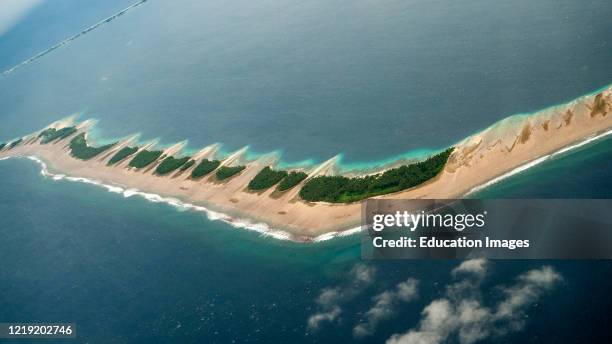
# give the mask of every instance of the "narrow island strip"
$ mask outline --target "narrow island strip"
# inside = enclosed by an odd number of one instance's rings
[[[360,226],[361,202],[368,198],[415,199],[446,199],[461,198],[471,191],[531,162],[592,137],[612,130],[612,88],[608,87],[595,94],[584,96],[568,103],[543,110],[533,114],[511,116],[474,135],[425,159],[384,167],[364,175],[344,175],[338,171],[336,158],[312,168],[279,169],[277,157],[263,156],[254,160],[248,159],[244,148],[226,157],[220,156],[216,145],[206,147],[192,155],[183,154],[184,142],[165,148],[157,147],[155,142],[140,144],[132,137],[103,145],[96,145],[88,140],[93,121],[77,123],[72,119],[58,121],[35,133],[0,144],[0,159],[15,156],[34,156],[46,162],[53,170],[73,176],[98,180],[108,184],[175,198],[238,218],[246,218],[265,223],[271,227],[285,231],[292,240],[303,241]]]

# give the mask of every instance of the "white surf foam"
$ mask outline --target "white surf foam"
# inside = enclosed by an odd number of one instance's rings
[[[40,174],[57,182],[62,180],[89,184],[101,187],[112,193],[122,194],[124,198],[139,196],[153,203],[164,203],[169,205],[180,211],[192,211],[204,213],[208,220],[224,222],[235,228],[252,231],[260,233],[260,235],[278,240],[284,240],[298,242],[320,242],[329,240],[338,237],[343,237],[359,233],[360,227],[355,228],[345,231],[334,232],[328,233],[312,238],[297,236],[285,231],[272,228],[265,223],[257,222],[242,218],[235,218],[223,213],[211,210],[205,207],[184,202],[176,198],[162,196],[158,194],[145,192],[132,188],[125,188],[115,185],[106,184],[98,180],[81,177],[68,176],[64,174],[57,174],[50,172],[45,162],[34,156],[27,156],[27,158],[38,163],[41,167]],[[12,157],[6,157],[1,160],[7,159]]]
[[[466,196],[473,194],[510,177],[513,176],[553,158],[565,153],[586,145],[612,134],[612,129],[601,134],[589,137],[572,145],[567,146],[557,151],[550,154],[531,161],[485,183],[475,187],[466,193]]]
[[[274,229],[264,223],[255,222],[242,218],[235,218],[223,213],[211,210],[205,207],[192,204],[170,197],[164,197],[157,194],[144,192],[133,188],[125,189],[119,186],[106,184],[100,181],[81,177],[75,177],[51,173],[48,169],[46,163],[34,156],[27,156],[27,158],[38,163],[41,167],[41,174],[56,181],[65,180],[84,183],[99,186],[113,193],[121,194],[126,198],[139,196],[153,203],[165,203],[180,211],[194,211],[204,213],[209,221],[221,221],[230,225],[235,228],[243,229],[257,232],[264,236],[279,240],[286,240],[298,242],[322,242],[341,237],[355,235],[361,232],[361,226],[341,231],[330,232],[314,237],[301,237],[282,230]],[[603,138],[612,134],[612,129],[601,134],[590,137],[577,143],[563,148],[553,153],[531,161],[470,190],[466,195],[467,196],[540,164],[550,159]],[[5,160],[12,157],[3,157],[0,161]]]

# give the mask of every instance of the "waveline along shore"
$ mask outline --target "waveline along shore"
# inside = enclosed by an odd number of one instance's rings
[[[135,137],[101,147],[88,146],[87,138],[92,122],[75,123],[71,120],[58,121],[38,132],[0,145],[0,159],[13,156],[34,156],[46,162],[52,170],[72,176],[101,181],[107,184],[175,198],[238,218],[246,218],[286,232],[291,240],[307,241],[314,237],[358,227],[361,219],[361,199],[370,197],[394,199],[445,199],[460,198],[472,190],[517,168],[586,139],[612,130],[612,86],[593,94],[584,96],[568,103],[543,110],[533,114],[508,117],[486,129],[463,140],[450,149],[412,169],[406,165],[402,171],[413,176],[417,170],[417,186],[402,181],[385,188],[381,186],[380,173],[369,179],[321,178],[338,173],[333,159],[313,169],[296,171],[274,171],[276,161],[269,156],[247,162],[244,149],[217,161],[216,146],[210,146],[189,157],[181,156],[182,143],[163,150],[156,150],[154,143],[136,146]],[[290,179],[288,175],[292,176],[294,185],[282,190],[277,186]],[[329,190],[329,185],[337,185],[344,191],[335,194]],[[199,168],[207,173],[194,179],[194,171]],[[353,191],[364,184],[368,192]]]

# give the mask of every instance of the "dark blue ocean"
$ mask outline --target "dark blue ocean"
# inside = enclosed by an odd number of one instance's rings
[[[324,160],[343,152],[346,164],[374,162],[396,156],[443,148],[512,114],[530,112],[574,99],[611,83],[612,37],[612,7],[608,0],[562,0],[472,1],[428,0],[375,2],[370,0],[312,1],[282,0],[248,1],[152,0],[23,68],[0,78],[1,139],[21,136],[71,114],[100,119],[98,127],[101,137],[114,138],[141,131],[143,140],[159,137],[164,145],[188,139],[191,150],[219,141],[227,152],[249,145],[253,154],[281,150],[284,161]],[[35,44],[41,50],[96,21],[92,17],[105,18],[129,3],[123,0],[89,2],[61,0],[69,10],[60,11],[53,0],[45,2],[0,40],[0,66],[9,66],[36,49],[24,49],[23,44]],[[31,40],[37,33],[47,38]]]
[[[348,237],[315,244],[299,244],[262,237],[256,233],[234,228],[224,223],[208,220],[200,213],[182,212],[171,206],[108,192],[96,186],[42,177],[38,163],[25,159],[0,160],[0,306],[0,321],[37,322],[69,321],[77,324],[78,339],[65,342],[94,343],[255,343],[383,342],[393,334],[405,332],[417,324],[422,308],[433,300],[444,295],[446,286],[454,281],[450,272],[460,261],[360,261],[359,237]],[[598,342],[611,334],[607,318],[612,304],[608,296],[612,283],[612,264],[606,261],[495,261],[482,287],[484,302],[493,303],[500,298],[499,285],[511,285],[519,274],[549,264],[564,278],[562,282],[524,310],[525,325],[520,331],[482,341],[500,343],[557,343]],[[612,139],[606,139],[566,154],[499,183],[475,196],[480,197],[554,197],[609,198],[612,191]],[[373,334],[363,339],[354,339],[350,332],[372,305],[374,296],[411,277],[420,280],[420,293],[416,301],[398,306],[392,316],[379,324]],[[342,316],[337,322],[325,324],[315,331],[307,328],[307,319],[319,309],[316,300],[324,288],[351,288],[350,271],[361,263],[376,271],[375,281],[342,304]]]
[[[187,139],[192,150],[219,141],[227,152],[249,144],[253,152],[282,151],[284,161],[322,160],[343,152],[346,164],[371,163],[395,156],[444,147],[511,114],[530,112],[575,98],[611,83],[612,7],[608,1],[545,0],[537,1],[294,1],[149,1],[140,7],[0,79],[0,141],[23,135],[70,114],[100,119],[96,134],[105,139],[141,132],[144,140],[160,136],[165,144]],[[100,187],[41,176],[39,164],[27,159],[0,160],[0,322],[75,322],[78,337],[65,343],[378,343],[417,327],[424,308],[434,300],[448,297],[447,288],[458,281],[451,272],[460,261],[361,261],[358,237],[347,237],[316,244],[301,244],[276,240],[164,204],[108,192]],[[480,287],[482,304],[492,309],[504,299],[507,287],[521,285],[521,274],[550,265],[563,279],[515,312],[521,326],[502,335],[487,334],[479,343],[599,343],[612,336],[608,319],[612,281],[612,264],[606,261],[494,261]],[[612,138],[608,138],[566,153],[477,193],[474,198],[610,198],[612,194]],[[44,1],[0,39],[0,69],[4,70],[132,3],[124,0],[96,1]],[[418,297],[408,303],[396,301],[367,337],[353,337],[353,327],[367,320],[375,298],[410,277],[419,280]],[[328,290],[339,291],[338,313],[315,329],[307,327],[309,317],[331,311],[316,301]],[[354,272],[365,268],[373,276],[370,283],[357,282]],[[455,332],[447,340],[459,342]]]

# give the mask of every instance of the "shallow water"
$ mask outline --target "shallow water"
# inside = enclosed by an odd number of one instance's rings
[[[552,159],[526,170],[515,176],[503,180],[470,196],[474,198],[596,198],[607,199],[612,198],[612,179],[610,179],[612,168],[612,137],[608,136],[600,140],[564,153],[556,155]]]
[[[236,229],[222,222],[209,221],[199,212],[180,211],[168,205],[105,191],[97,186],[43,177],[37,164],[27,159],[8,159],[0,162],[0,260],[4,263],[0,273],[0,319],[20,321],[75,321],[80,335],[75,342],[136,343],[165,342],[187,343],[272,342],[310,343],[323,341],[352,342],[351,330],[373,303],[371,298],[411,276],[422,281],[419,299],[398,308],[394,316],[380,324],[373,335],[363,340],[381,342],[392,334],[404,332],[416,325],[422,308],[434,299],[443,295],[446,285],[451,282],[450,270],[459,263],[451,261],[377,261],[369,264],[377,270],[375,282],[342,306],[343,314],[340,323],[323,325],[319,331],[308,331],[306,319],[317,310],[315,300],[323,288],[350,286],[349,270],[360,262],[358,237],[350,237],[307,245],[265,238],[253,232]],[[512,284],[516,275],[549,263],[564,277],[564,283],[527,309],[527,327],[522,331],[489,342],[539,342],[544,340],[561,343],[596,342],[609,332],[604,320],[611,305],[607,296],[612,278],[612,266],[607,262],[497,261],[483,286],[485,302],[493,304],[499,296],[494,286]],[[488,197],[503,195],[522,197],[606,197],[612,192],[610,162],[612,157],[611,140],[604,140],[545,163],[494,186],[482,193]]]
[[[160,136],[166,144],[188,138],[192,149],[214,142],[223,142],[227,151],[249,144],[255,153],[281,149],[285,161],[322,160],[344,151],[346,163],[359,167],[409,151],[446,146],[511,114],[533,111],[592,91],[612,81],[610,40],[612,6],[606,1],[469,2],[429,1],[263,2],[153,1],[0,80],[0,138],[7,139],[27,133],[74,112],[101,119],[97,134],[112,138],[141,130],[145,139]],[[351,330],[372,304],[373,297],[411,276],[422,281],[419,299],[403,306],[363,342],[379,342],[414,327],[424,306],[443,295],[457,261],[376,261],[377,281],[342,306],[341,320],[313,332],[306,328],[307,318],[318,310],[315,300],[322,289],[350,285],[349,270],[361,262],[358,237],[347,237],[310,245],[274,240],[209,219],[204,214],[109,192],[97,186],[42,177],[37,164],[26,159],[8,159],[0,162],[0,321],[74,321],[79,337],[66,343],[133,343],[352,342]],[[608,334],[612,265],[608,262],[498,261],[483,286],[485,303],[491,304],[501,297],[495,286],[512,284],[516,275],[549,263],[563,276],[565,282],[526,310],[524,331],[483,342],[599,342]],[[609,198],[612,193],[612,140],[606,139],[556,157],[478,193],[476,197],[548,197]],[[80,22],[72,11],[53,17],[61,34],[33,41],[34,47],[11,54],[0,53],[0,65],[8,65],[60,38],[111,14],[93,9]],[[43,10],[24,24],[37,22],[47,13]]]
[[[215,142],[223,143],[227,152],[249,144],[254,152],[282,151],[284,161],[324,160],[343,152],[347,164],[375,162],[416,150],[442,148],[511,114],[533,111],[575,98],[608,84],[612,81],[610,40],[612,8],[607,1],[526,1],[502,3],[479,0],[464,4],[450,1],[387,1],[383,4],[366,1],[317,1],[305,3],[296,1],[234,2],[184,0],[180,1],[152,1],[28,66],[0,79],[0,99],[3,109],[0,137],[6,139],[27,133],[74,112],[101,119],[99,131],[110,138],[141,131],[144,139],[160,136],[165,144],[187,139],[193,149]]]

